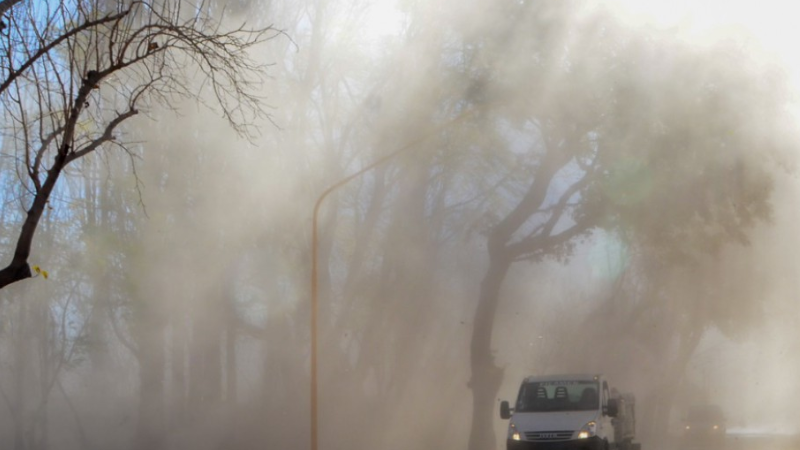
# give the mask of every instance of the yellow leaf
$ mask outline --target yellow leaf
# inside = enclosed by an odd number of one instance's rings
[[[33,268],[33,269],[37,274],[41,273],[41,269],[38,265],[34,265]]]
[[[42,270],[41,273],[44,278],[44,279],[48,279],[49,274],[46,270]]]

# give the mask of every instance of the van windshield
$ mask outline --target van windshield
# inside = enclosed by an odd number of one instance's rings
[[[515,409],[516,412],[543,412],[597,410],[599,406],[599,395],[598,382],[593,380],[565,380],[559,381],[526,382],[521,386]]]
[[[724,421],[724,416],[720,407],[715,405],[703,405],[699,406],[694,406],[690,408],[688,415],[688,419],[690,422],[701,423],[720,423]]]

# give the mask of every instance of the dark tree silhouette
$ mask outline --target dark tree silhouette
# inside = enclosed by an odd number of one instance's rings
[[[122,124],[156,103],[170,108],[177,98],[191,98],[217,109],[237,132],[247,134],[255,120],[266,116],[257,93],[265,74],[265,66],[250,58],[249,49],[276,36],[278,32],[270,27],[251,29],[241,26],[226,30],[206,14],[204,6],[190,7],[182,2],[74,0],[55,3],[41,2],[23,2],[24,7],[11,8],[6,16],[7,30],[0,39],[0,64],[4,77],[0,82],[0,97],[4,110],[5,143],[18,162],[23,203],[26,210],[11,261],[0,272],[0,288],[32,276],[29,260],[36,229],[60,178],[69,164],[104,147],[114,147],[131,152],[123,137]],[[193,91],[195,77],[204,77],[203,92]]]

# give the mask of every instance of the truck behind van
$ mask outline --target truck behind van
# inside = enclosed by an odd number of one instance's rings
[[[522,382],[513,409],[506,400],[500,403],[500,418],[510,419],[506,443],[507,450],[607,450],[619,448],[638,450],[640,445],[633,443],[633,397],[629,393],[624,397],[613,395],[605,378],[599,374],[574,374],[568,375],[533,376],[525,378]],[[625,402],[625,412],[618,420],[620,402]]]

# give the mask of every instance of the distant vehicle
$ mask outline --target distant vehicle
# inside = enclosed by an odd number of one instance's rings
[[[683,436],[687,444],[695,445],[720,444],[724,442],[727,431],[725,417],[721,408],[717,405],[695,405],[690,407],[687,413],[684,425]]]
[[[639,444],[633,443],[635,427],[633,394],[619,396],[612,393],[605,378],[598,374],[575,374],[528,377],[522,381],[514,408],[506,401],[500,403],[500,416],[504,419],[510,419],[506,444],[507,450],[537,450],[541,449],[576,450],[607,450],[612,449],[639,450]]]

